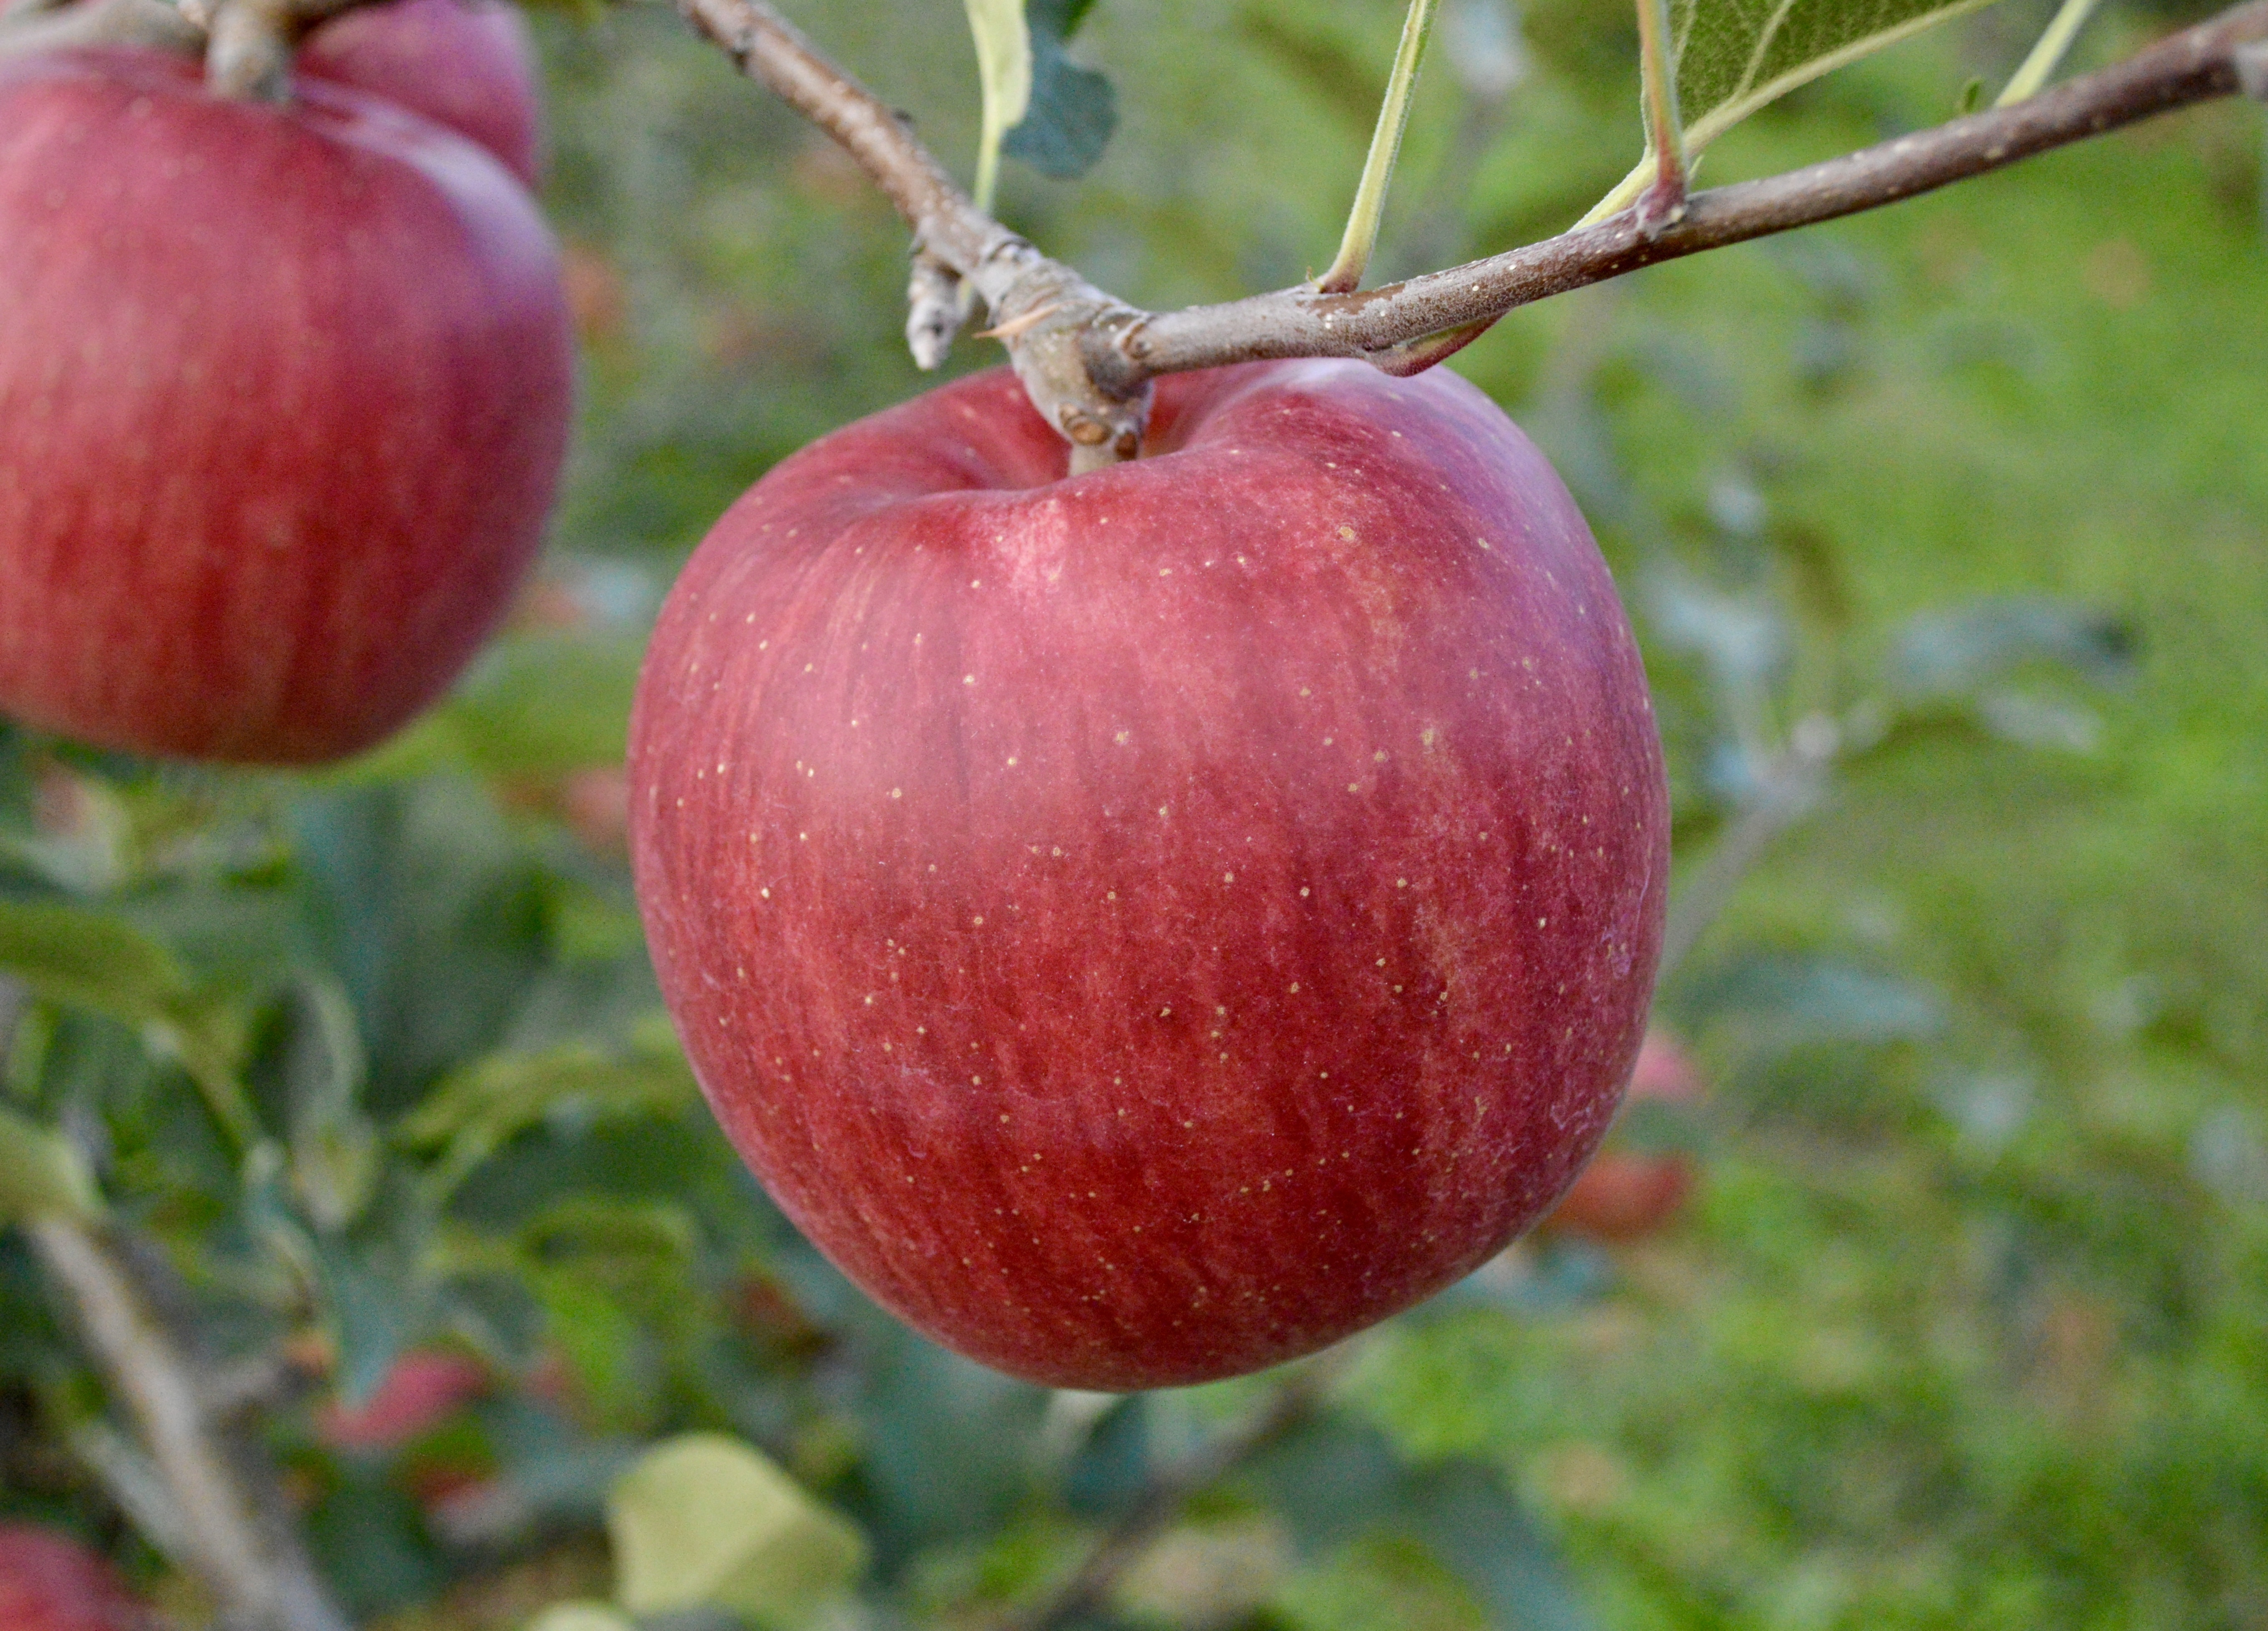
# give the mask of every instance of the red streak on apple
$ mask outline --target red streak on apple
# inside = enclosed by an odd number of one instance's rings
[[[0,1524],[0,1627],[7,1631],[136,1631],[151,1624],[151,1618],[107,1560],[63,1533],[32,1525]]]
[[[364,93],[311,82],[286,108],[208,96],[195,65],[143,51],[83,51],[21,58],[0,67],[0,709],[35,725],[144,752],[294,763],[335,757],[375,742],[438,694],[498,619],[540,542],[571,408],[571,349],[556,247],[525,192],[487,152]]]
[[[1252,1371],[1323,1347],[1459,1279],[1548,1207],[1600,1138],[1637,1055],[1660,939],[1668,871],[1667,786],[1638,653],[1591,536],[1557,476],[1498,408],[1446,371],[1396,381],[1353,363],[1256,364],[1161,380],[1149,458],[1066,480],[1064,448],[1005,372],[968,379],[836,432],[782,463],[726,514],[686,568],[659,622],[632,719],[633,864],[664,993],[723,1126],[792,1219],[858,1284],[925,1334],[1005,1371],[1057,1385],[1126,1390]]]
[[[295,62],[299,74],[371,92],[473,139],[496,155],[524,184],[534,187],[541,178],[543,137],[535,64],[526,24],[517,6],[499,0],[395,0],[392,4],[358,7],[321,26],[302,44]]]

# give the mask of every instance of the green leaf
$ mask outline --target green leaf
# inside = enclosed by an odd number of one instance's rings
[[[1803,84],[1946,19],[1989,4],[1991,0],[1672,0],[1671,15],[1677,93],[1689,159],[1749,115]],[[1627,206],[1654,177],[1651,153],[1583,219],[1587,225]]]
[[[569,1105],[619,1115],[674,1111],[694,1101],[698,1090],[673,1037],[661,1026],[640,1026],[627,1055],[610,1054],[588,1041],[575,1041],[533,1052],[493,1053],[445,1079],[401,1124],[401,1136],[414,1147],[446,1146],[437,1182],[445,1193],[516,1133]]]
[[[618,1480],[608,1504],[608,1527],[614,1547],[619,1602],[641,1618],[707,1605],[720,1606],[766,1627],[796,1627],[850,1585],[865,1565],[866,1545],[853,1525],[810,1498],[785,1472],[751,1446],[722,1435],[694,1434],[667,1441],[647,1453]]]
[[[2095,683],[2112,684],[2132,677],[2136,642],[2132,630],[2122,620],[2087,608],[2042,597],[1981,600],[1950,610],[1918,614],[1907,621],[1898,634],[1888,673],[1893,690],[1904,698],[1918,699],[1970,694],[2027,664],[2040,661],[2061,666]]]
[[[1049,176],[1068,181],[1085,173],[1100,158],[1116,128],[1117,114],[1114,89],[1106,76],[1071,62],[1064,48],[1089,8],[1089,0],[1027,0],[1030,79],[1027,112],[1005,136],[1003,151]]]
[[[1366,1535],[1401,1532],[1422,1542],[1473,1591],[1494,1627],[1506,1631],[1587,1631],[1590,1624],[1563,1559],[1493,1468],[1463,1458],[1417,1467],[1406,1465],[1378,1429],[1325,1413],[1254,1458],[1248,1470],[1289,1526],[1301,1553],[1319,1557]]]
[[[1820,1041],[1842,1041],[1874,1044],[1925,1039],[1943,1030],[1946,1006],[1932,991],[1916,982],[1825,959],[1756,955],[1742,957],[1695,987],[1690,1008],[1716,1022],[1735,1026],[1752,1044],[1770,1048]]]
[[[636,1631],[635,1624],[629,1617],[609,1605],[590,1602],[566,1602],[549,1606],[530,1621],[526,1631]]]
[[[293,1187],[307,1214],[320,1229],[335,1232],[347,1228],[360,1215],[374,1191],[379,1170],[375,1130],[360,1105],[366,1066],[350,1003],[335,979],[312,977],[302,983],[290,1001],[291,1029],[283,1050],[282,1065],[289,1101],[290,1155]]]
[[[389,782],[458,767],[483,775],[541,776],[621,763],[626,749],[628,716],[641,655],[641,643],[627,637],[543,631],[505,638],[488,649],[442,705],[382,746],[330,774],[334,782]]]
[[[1033,55],[1023,0],[965,0],[978,61],[982,97],[982,128],[974,194],[978,208],[990,212],[997,186],[998,158],[1005,135],[1022,121],[1029,107],[1033,85]]]
[[[23,1221],[48,1214],[85,1219],[99,1211],[101,1203],[92,1177],[76,1148],[63,1135],[4,1110],[0,1110],[0,1222]]]
[[[177,1058],[204,1095],[214,1114],[244,1148],[257,1141],[261,1131],[234,1068],[239,1041],[222,1007],[195,989],[167,950],[121,920],[76,907],[40,902],[0,901],[0,972],[14,977],[39,998],[105,1015],[140,1029],[156,1051]]]

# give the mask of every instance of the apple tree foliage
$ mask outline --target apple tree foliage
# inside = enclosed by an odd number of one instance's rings
[[[1694,1156],[1697,1196],[1662,1233],[1614,1246],[1550,1232],[1384,1330],[1286,1409],[1270,1377],[1120,1401],[1014,1384],[920,1343],[870,1309],[788,1230],[718,1137],[669,1036],[638,938],[620,848],[619,765],[630,678],[662,586],[718,511],[777,458],[917,385],[897,338],[903,233],[855,170],[658,15],[541,18],[555,102],[550,212],[565,236],[585,358],[585,417],[547,571],[511,626],[439,710],[362,762],[307,776],[227,773],[138,763],[11,729],[0,742],[0,970],[7,974],[0,1201],[10,1215],[115,1221],[158,1245],[210,1375],[250,1377],[258,1428],[328,1582],[354,1616],[401,1625],[1012,1624],[1146,1501],[1172,1500],[1128,1564],[1064,1623],[1241,1627],[2250,1624],[2268,1610],[2268,806],[2260,780],[2268,640],[2268,243],[2258,110],[2227,103],[1882,214],[1676,266],[1515,316],[1456,360],[1543,442],[1594,519],[1646,643],[1672,764],[1682,898],[1712,907],[1660,1001],[1712,1086],[1615,1134]],[[1005,136],[1000,213],[1110,286],[1158,306],[1290,283],[1329,254],[1399,19],[1342,0],[1032,6],[1028,106]],[[1447,4],[1380,253],[1388,276],[1552,231],[1614,189],[1637,154],[1630,8],[1603,0]],[[1752,93],[1921,8],[1673,6],[1686,119],[1727,175],[1767,172],[1941,118],[2021,58],[2047,14],[2008,0],[1805,88],[1731,129]],[[0,1512],[89,1538],[189,1623],[202,1612],[130,1500],[142,1465],[19,1221],[0,1232]],[[809,8],[806,21],[953,155],[976,149],[980,100],[956,17],[901,0]],[[2077,54],[2102,61],[2185,13],[2132,4],[2091,23]],[[398,1392],[402,1354],[469,1358],[475,1380],[421,1407]]]

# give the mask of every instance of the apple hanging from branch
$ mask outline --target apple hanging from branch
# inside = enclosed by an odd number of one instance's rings
[[[155,51],[110,49],[37,54],[0,63],[0,712],[99,743],[161,754],[282,764],[329,759],[372,744],[436,697],[496,623],[538,546],[565,443],[571,398],[569,334],[556,247],[525,192],[485,151],[374,97],[311,78],[283,106],[209,94],[195,63]]]
[[[1069,478],[1064,445],[1005,372],[977,376],[839,432],[785,461],[730,511],[690,562],[661,616],[632,718],[633,856],[651,947],[688,1052],[725,1127],[795,1221],[863,1287],[927,1334],[1002,1369],[1057,1385],[1129,1390],[1245,1372],[1318,1348],[1449,1284],[1556,1199],[1603,1131],[1638,1051],[1662,924],[1668,838],[1662,761],[1637,649],[1587,528],[1543,459],[1480,392],[1445,373],[1397,381],[1357,363],[1306,362],[1220,370],[1161,381],[1145,459]]]

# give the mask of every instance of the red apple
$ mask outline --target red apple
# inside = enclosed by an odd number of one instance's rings
[[[6,1631],[140,1631],[151,1619],[108,1561],[77,1541],[56,1531],[28,1524],[0,1524],[0,1626]]]
[[[1132,1390],[1241,1373],[1319,1348],[1455,1280],[1554,1200],[1605,1128],[1639,1045],[1668,885],[1667,787],[1638,654],[1589,532],[1547,462],[1482,394],[1444,371],[1397,381],[1353,363],[1256,365],[1161,380],[1149,458],[1067,480],[1065,450],[1005,372],[971,378],[841,431],[782,463],[728,513],[690,561],[659,618],[632,718],[632,860],[663,992],[721,1123],[792,1220],[864,1288],[929,1336],[1004,1370],[1056,1385]]]
[[[1693,1157],[1684,1150],[1617,1148],[1611,1144],[1593,1157],[1543,1222],[1545,1229],[1616,1244],[1658,1234],[1684,1207],[1697,1178]],[[1680,1040],[1659,1027],[1648,1029],[1635,1064],[1625,1098],[1631,1103],[1652,1101],[1675,1105],[1691,1105],[1706,1095],[1706,1082]]]
[[[570,345],[556,247],[523,189],[477,146],[364,94],[311,81],[286,107],[209,96],[193,63],[114,49],[37,55],[0,64],[0,712],[107,745],[166,754],[281,763],[330,759],[375,742],[436,697],[502,614],[541,540],[571,410]]]
[[[500,0],[394,0],[391,4],[358,7],[321,26],[303,43],[295,60],[298,74],[370,92],[467,136],[492,152],[524,183],[533,188],[540,179],[543,138],[537,74],[526,26],[517,6]]]
[[[439,1350],[416,1350],[397,1357],[371,1396],[354,1407],[330,1401],[317,1413],[318,1436],[330,1448],[352,1450],[391,1450],[432,1431],[486,1391],[489,1380],[486,1369],[467,1355]]]
[[[1684,1206],[1696,1179],[1690,1157],[1681,1152],[1642,1152],[1609,1148],[1594,1155],[1543,1221],[1543,1227],[1552,1233],[1578,1235],[1602,1242],[1626,1243],[1660,1233]]]

